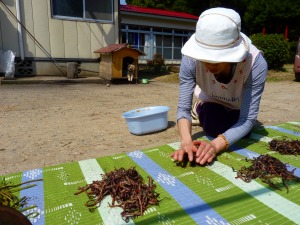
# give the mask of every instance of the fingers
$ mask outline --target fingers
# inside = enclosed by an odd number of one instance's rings
[[[187,154],[189,160],[191,163],[194,159],[194,154],[197,150],[197,148],[192,141],[191,142],[183,143],[180,148],[180,149],[172,153],[171,156],[175,161],[179,161],[179,162],[183,161],[185,154]]]
[[[202,154],[203,154],[205,147],[206,149],[207,143],[208,142],[202,141],[194,141],[195,146],[197,146],[196,156],[198,159],[201,155]]]
[[[179,161],[179,162],[183,161],[185,153],[186,154],[188,155],[188,158],[190,162],[194,161],[194,154],[197,150],[197,147],[193,145],[189,145],[191,146],[184,146],[179,149],[180,150],[175,151],[170,155],[175,161]]]
[[[213,148],[211,144],[203,141],[199,147],[196,153],[196,162],[202,165],[206,163],[207,162],[209,163],[213,161],[213,160],[216,156],[216,152],[214,148]]]
[[[181,149],[175,151],[170,155],[175,161],[179,161],[179,162],[183,161],[184,154],[186,154],[185,150]]]
[[[179,161],[179,162],[183,161],[185,153],[186,154],[188,154],[188,158],[190,162],[195,161],[201,165],[212,162],[213,160],[216,156],[216,151],[210,143],[203,141],[202,141],[196,140],[198,141],[194,141],[192,145],[186,146],[182,146],[179,150],[175,151],[170,155],[175,161]]]
[[[197,152],[197,147],[194,145],[192,145],[191,149],[186,150],[187,155],[188,153],[188,158],[191,163],[194,159],[194,153]]]

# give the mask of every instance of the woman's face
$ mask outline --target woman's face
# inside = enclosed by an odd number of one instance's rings
[[[225,74],[230,72],[230,63],[225,62],[219,63],[214,63],[202,62],[206,69],[208,69],[211,73],[216,74],[225,73]]]

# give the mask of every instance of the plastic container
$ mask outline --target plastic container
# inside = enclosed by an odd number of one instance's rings
[[[166,106],[154,106],[150,107],[140,108],[123,113],[123,118],[125,118],[127,123],[128,128],[131,134],[139,135],[151,133],[163,130],[167,128],[168,124],[168,112],[170,108]]]
[[[149,82],[149,80],[147,79],[142,79],[142,84],[148,84]]]

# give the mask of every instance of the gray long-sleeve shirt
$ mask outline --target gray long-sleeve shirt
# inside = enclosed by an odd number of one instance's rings
[[[238,122],[235,124],[225,132],[223,134],[226,138],[230,145],[240,139],[248,133],[253,127],[255,125],[259,110],[259,106],[261,98],[264,88],[267,72],[267,64],[264,58],[260,52],[256,58],[253,64],[249,75],[246,81],[243,86],[241,107],[240,110],[240,116]],[[191,109],[193,98],[193,94],[196,84],[196,72],[197,60],[189,57],[183,56],[180,71],[180,89],[177,112],[177,121],[182,118],[185,118],[191,121]]]

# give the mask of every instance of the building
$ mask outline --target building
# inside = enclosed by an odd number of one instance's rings
[[[151,59],[155,53],[162,53],[166,63],[180,63],[182,46],[194,31],[197,17],[189,14],[170,11],[138,7],[119,4],[119,0],[103,0],[99,1],[75,0],[1,0],[0,5],[0,50],[12,50],[15,54],[15,75],[19,76],[42,75],[66,75],[68,62],[76,62],[80,64],[81,75],[94,75],[99,74],[99,63],[101,59],[94,51],[112,44],[126,43],[146,54],[139,59],[139,63],[145,63],[147,59]]]
[[[66,71],[67,62],[76,62],[80,63],[81,74],[87,75],[99,73],[99,54],[94,53],[95,50],[113,43],[119,43],[119,0],[103,0],[99,1],[77,0],[8,0],[0,0],[0,49],[7,50],[12,50],[16,56],[15,60],[16,68],[15,74],[27,76],[32,75],[65,75]]]
[[[126,5],[120,5],[121,29],[121,43],[128,43],[146,54],[145,56],[141,57],[140,63],[145,63],[145,61],[152,58],[155,53],[161,54],[164,58],[166,63],[178,64],[181,60],[181,48],[190,36],[195,32],[195,28],[198,17],[190,14],[165,10],[145,8],[141,7]]]

